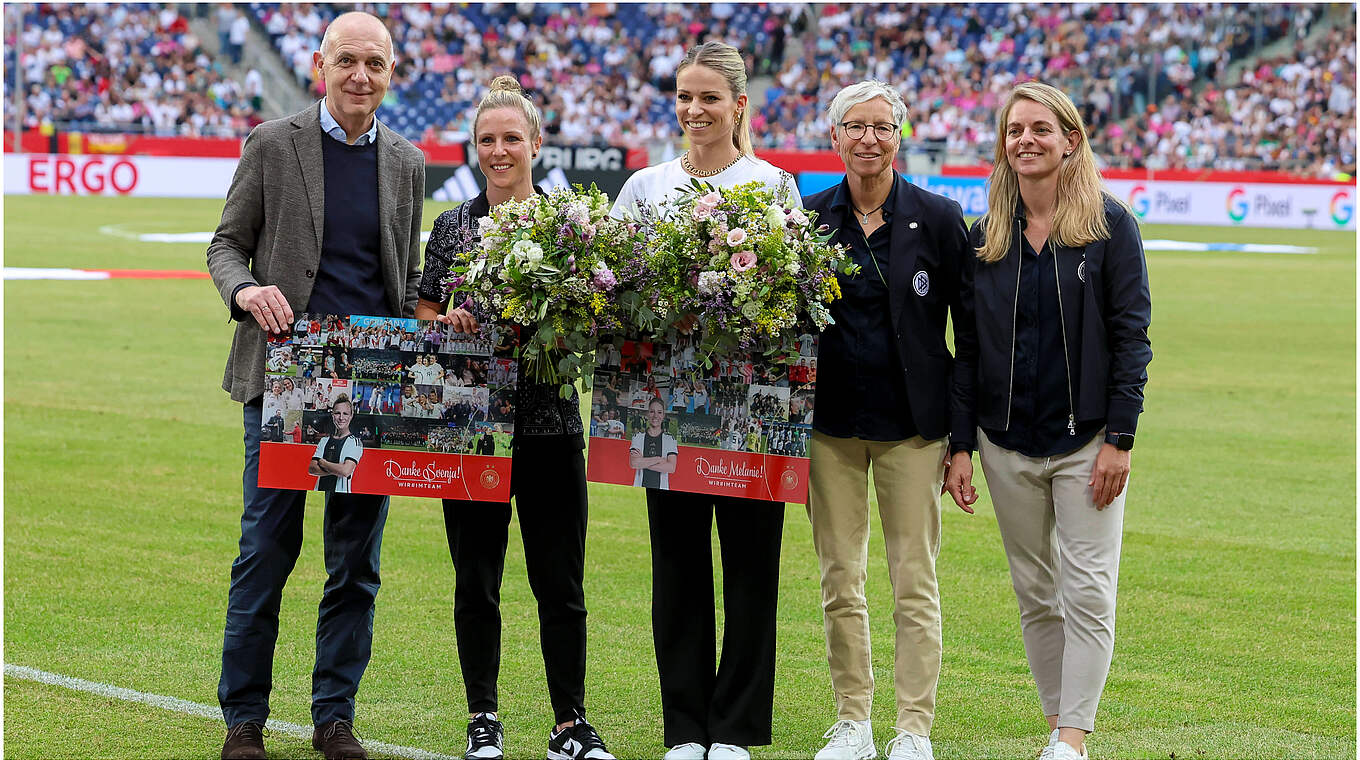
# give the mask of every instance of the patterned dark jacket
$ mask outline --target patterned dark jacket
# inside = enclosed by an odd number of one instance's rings
[[[489,215],[490,206],[486,193],[482,192],[477,197],[441,214],[435,221],[426,249],[423,274],[419,287],[419,298],[436,303],[444,303],[446,299],[443,284],[453,262],[480,244],[478,225],[481,218]],[[525,378],[523,362],[519,366],[515,418],[515,436],[583,436],[584,432],[579,405],[579,397],[574,388],[568,398],[560,398],[557,384],[530,382]]]

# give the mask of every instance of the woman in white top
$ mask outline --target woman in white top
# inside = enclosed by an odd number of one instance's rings
[[[285,411],[298,410],[302,410],[302,393],[292,378],[285,377],[283,380],[283,394],[281,398],[282,406]]]
[[[784,503],[648,488],[647,496],[653,565],[653,627],[662,698],[666,760],[748,760],[747,746],[771,744],[779,557],[784,516]],[[768,186],[787,207],[801,207],[801,200],[791,175],[752,155],[744,62],[738,50],[717,41],[692,47],[676,71],[676,117],[691,146],[680,158],[637,171],[623,186],[611,213],[618,218],[640,218],[644,208],[659,209],[679,195],[679,189],[696,178],[722,188],[758,180]],[[715,514],[721,546],[725,616],[721,666],[716,661],[711,532]]]

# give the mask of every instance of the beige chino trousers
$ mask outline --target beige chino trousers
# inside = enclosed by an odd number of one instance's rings
[[[940,492],[948,439],[927,441],[918,436],[904,441],[883,442],[834,437],[814,432],[810,444],[810,478],[808,512],[819,562],[828,661],[839,719],[865,720],[870,717],[874,685],[865,589],[870,525],[867,477],[872,467],[894,596],[896,726],[912,733],[928,737],[933,722],[937,685],[941,663],[941,615],[935,565],[940,546],[941,524]]]
[[[1098,703],[1110,668],[1114,643],[1116,594],[1125,499],[1129,486],[1106,508],[1097,511],[1088,481],[1105,436],[1103,431],[1078,450],[1059,456],[1035,459],[994,444],[979,430],[980,458],[1003,541],[1020,610],[1022,635],[1029,664],[1037,686],[1044,715],[1058,715],[1058,726],[1093,731]]]

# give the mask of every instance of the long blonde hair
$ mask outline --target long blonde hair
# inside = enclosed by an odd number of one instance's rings
[[[709,41],[690,48],[677,68],[677,75],[687,67],[693,65],[700,65],[709,68],[724,77],[728,84],[734,101],[747,92],[747,75],[745,62],[741,54],[735,47],[719,41]],[[740,153],[747,155],[754,155],[750,130],[750,102],[734,119],[733,142]]]
[[[474,120],[473,133],[475,138],[480,117],[486,111],[507,107],[517,109],[523,113],[529,130],[528,138],[531,144],[540,136],[542,119],[538,109],[527,98],[518,80],[511,75],[501,75],[494,78],[490,84],[490,90],[479,103]]]
[[[1105,192],[1087,134],[1076,106],[1066,94],[1048,84],[1032,81],[1016,85],[998,114],[994,165],[989,181],[988,210],[983,219],[984,240],[976,255],[983,261],[994,262],[1004,259],[1013,243],[1014,219],[1020,199],[1018,179],[1006,156],[1005,135],[1010,112],[1017,101],[1027,99],[1047,108],[1057,117],[1062,135],[1076,130],[1081,138],[1072,153],[1063,159],[1058,171],[1056,201],[1050,238],[1055,244],[1067,247],[1081,247],[1110,236],[1105,216]]]

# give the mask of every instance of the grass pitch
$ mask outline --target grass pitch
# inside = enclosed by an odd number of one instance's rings
[[[1094,758],[1356,757],[1355,233],[1146,226],[1145,238],[1316,245],[1319,256],[1151,252],[1154,351],[1127,509],[1115,659],[1090,747]],[[241,411],[218,388],[231,331],[224,308],[208,281],[14,282],[5,282],[4,659],[9,663],[214,706],[228,577],[240,528]],[[985,496],[973,518],[946,506],[940,578],[945,620],[944,661],[933,740],[938,758],[1033,757],[1046,735],[1020,641],[1016,609],[990,504]],[[452,578],[437,501],[397,498],[388,521],[372,663],[358,697],[358,729],[371,739],[449,754],[461,752],[466,715],[452,625]],[[633,489],[592,485],[586,580],[590,636],[588,690],[589,715],[620,758],[658,758],[664,750],[649,618],[649,561],[644,503]],[[204,246],[138,242],[135,233],[211,231],[220,213],[220,201],[13,197],[4,200],[6,266],[202,269]],[[213,758],[220,748],[222,723],[6,677],[5,748],[11,758]],[[824,655],[815,559],[802,506],[788,506],[781,583],[774,745],[754,752],[758,758],[811,757],[835,715]],[[542,757],[551,719],[521,545],[512,537],[505,576],[501,704],[511,758]],[[275,669],[274,718],[307,725],[316,605],[322,584],[319,497],[314,495],[302,555],[285,595]],[[893,721],[891,604],[881,536],[874,534],[868,587],[878,683],[873,716],[881,746]],[[277,735],[269,742],[272,757],[317,757],[305,741]],[[427,205],[427,228],[440,208]]]

